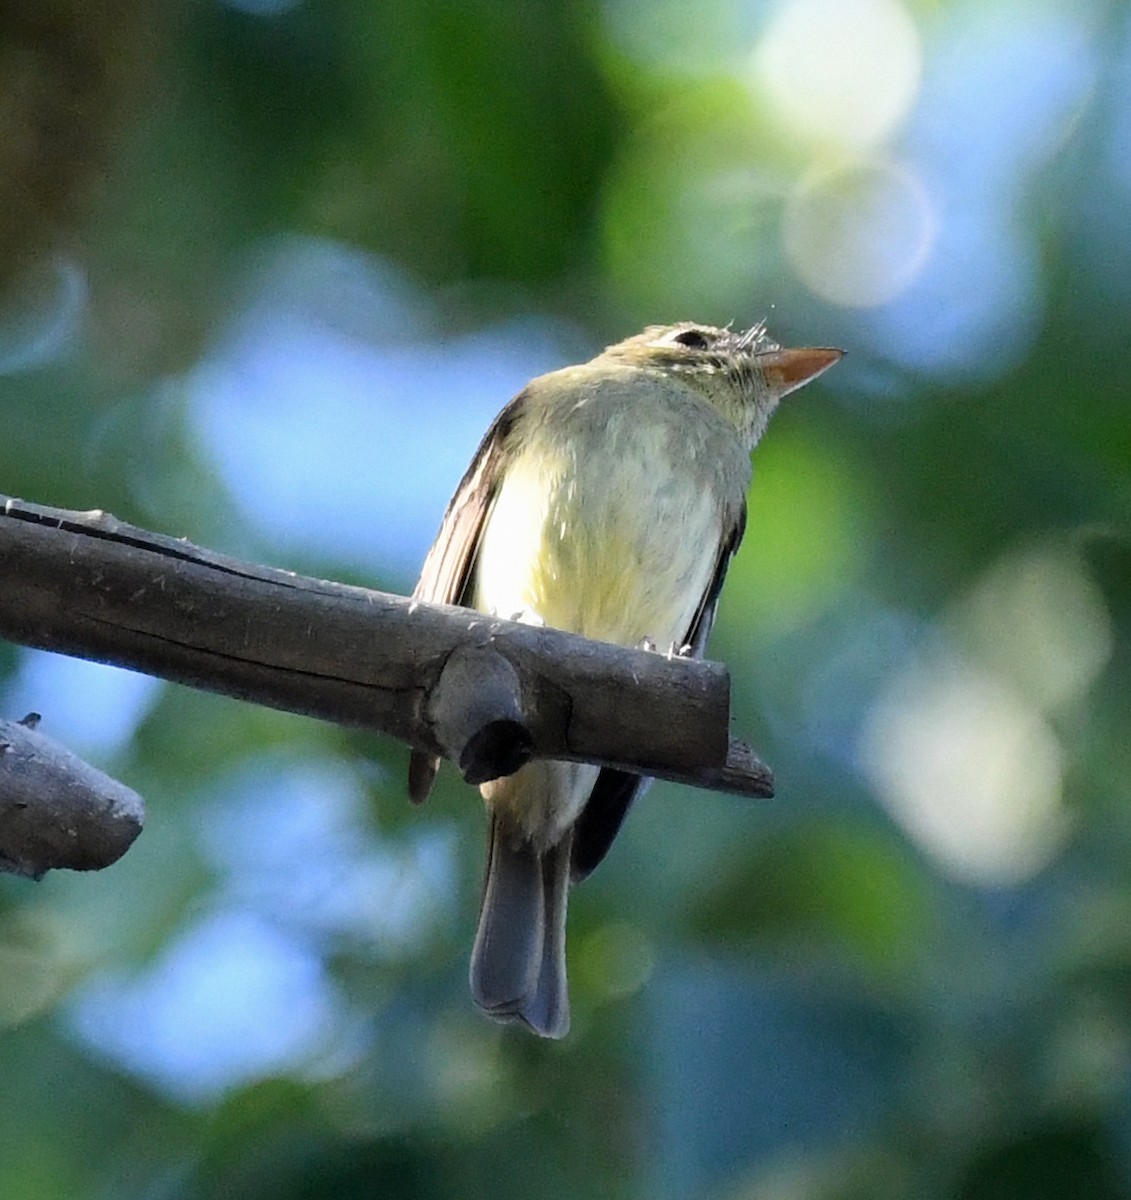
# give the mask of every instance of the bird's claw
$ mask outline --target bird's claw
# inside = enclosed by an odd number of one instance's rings
[[[678,646],[673,640],[670,644],[665,657],[670,661],[676,658],[688,658],[693,657],[694,650],[692,645],[688,643]]]

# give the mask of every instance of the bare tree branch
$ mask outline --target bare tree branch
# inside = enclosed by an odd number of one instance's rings
[[[19,722],[0,719],[0,870],[38,879],[53,867],[92,871],[110,865],[126,851],[140,832],[144,821],[144,806],[138,794],[89,765],[54,740],[37,731],[38,714],[30,714]]]
[[[139,670],[187,685],[390,735],[418,748],[453,759],[474,782],[510,773],[532,756],[590,762],[745,795],[772,796],[772,773],[746,746],[729,740],[729,676],[721,665],[612,646],[564,633],[248,564],[122,523],[106,513],[51,509],[0,496],[0,635],[12,641]]]

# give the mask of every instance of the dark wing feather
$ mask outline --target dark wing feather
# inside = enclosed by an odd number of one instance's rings
[[[446,510],[439,532],[425,560],[420,578],[413,592],[413,599],[433,603],[467,605],[474,587],[474,569],[483,529],[497,490],[507,439],[524,406],[525,393],[521,393],[501,411],[488,430]],[[414,803],[421,803],[427,798],[439,768],[440,758],[414,750],[410,756],[408,776],[409,796]]]
[[[588,800],[575,826],[570,875],[575,883],[583,880],[597,867],[606,855],[632,804],[650,785],[652,779],[605,767],[600,773]],[[704,656],[709,635],[714,623],[720,596],[730,562],[738,548],[745,530],[746,507],[744,502],[736,514],[735,522],[720,551],[712,578],[684,640],[690,647],[692,657],[700,658]]]
[[[691,647],[691,657],[700,658],[705,657],[707,640],[714,625],[721,593],[730,563],[738,549],[744,535],[746,522],[746,505],[744,501],[735,515],[735,521],[722,545],[713,576],[685,639],[685,643]]]
[[[574,883],[584,880],[603,860],[616,836],[634,800],[643,794],[652,782],[649,778],[611,768],[602,768],[586,803],[575,824],[571,861],[571,878]]]

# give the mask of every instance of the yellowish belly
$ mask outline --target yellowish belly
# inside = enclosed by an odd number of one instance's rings
[[[714,479],[696,479],[687,461],[672,461],[672,425],[647,430],[631,424],[631,412],[605,420],[597,432],[567,438],[533,435],[507,469],[489,517],[477,560],[474,607],[499,616],[535,622],[622,645],[637,645],[647,638],[662,652],[684,643],[714,571],[722,535],[722,505]],[[559,762],[534,762],[508,778],[485,785],[481,791],[511,835],[529,839],[543,847],[555,844],[581,813],[597,776],[597,767]]]
[[[564,454],[529,449],[508,470],[487,525],[478,560],[475,607],[497,615],[535,621],[602,640],[632,646],[647,638],[663,649],[683,642],[713,573],[722,535],[720,503],[710,487],[697,487],[694,480],[678,477],[643,444],[637,454],[612,464],[572,461]]]

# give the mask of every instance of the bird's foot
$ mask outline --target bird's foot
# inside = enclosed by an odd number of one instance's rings
[[[517,611],[506,613],[499,613],[496,608],[489,611],[492,617],[540,627],[544,627],[545,623],[538,613],[528,608],[524,608]]]

